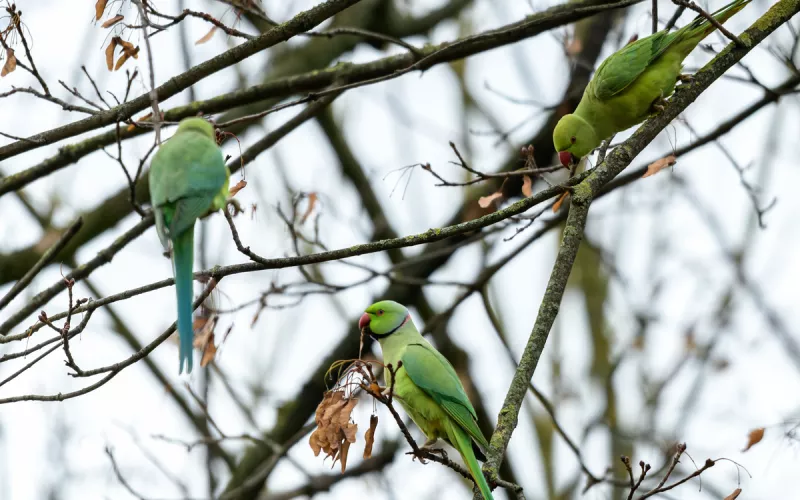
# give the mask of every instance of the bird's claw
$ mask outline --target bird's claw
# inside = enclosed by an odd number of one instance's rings
[[[660,98],[655,101],[651,104],[652,109],[656,112],[663,112],[668,102],[665,98]]]
[[[679,74],[677,78],[677,80],[684,84],[693,82],[694,80],[694,76],[690,74]]]
[[[239,201],[231,197],[230,197],[226,200],[226,204],[233,207],[233,211],[230,213],[233,215],[237,215],[241,213],[245,213]]]
[[[439,455],[441,458],[446,460],[449,457],[445,449],[439,448],[426,447],[422,447],[421,450],[431,454]]]
[[[427,464],[427,460],[423,457],[421,453],[417,453],[416,451],[409,451],[411,452],[406,452],[406,455],[411,455],[412,457],[412,461],[419,459],[420,463],[424,465]]]

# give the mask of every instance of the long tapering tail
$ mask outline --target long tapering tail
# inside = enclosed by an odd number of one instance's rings
[[[686,26],[687,32],[690,38],[696,39],[698,43],[717,28],[702,15],[698,15],[693,21]],[[713,18],[721,24],[726,22],[730,18],[746,6],[751,0],[734,0],[711,14]]]
[[[187,364],[187,373],[191,373],[193,365],[193,307],[193,243],[194,225],[177,236],[173,241],[173,266],[176,289],[177,303],[177,327],[179,335],[179,355],[180,359],[179,374],[183,372],[185,360]]]
[[[479,488],[485,500],[494,500],[489,486],[485,478],[478,462],[472,448],[472,438],[456,423],[451,421],[449,424],[449,435],[451,442],[457,449],[461,455],[469,471]]]

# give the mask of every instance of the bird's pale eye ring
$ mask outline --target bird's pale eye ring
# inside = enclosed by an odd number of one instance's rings
[[[576,140],[576,138],[577,137],[573,136],[570,139],[571,143],[574,144],[575,144]]]
[[[380,309],[376,312],[376,316],[382,316],[384,314],[384,310]]]

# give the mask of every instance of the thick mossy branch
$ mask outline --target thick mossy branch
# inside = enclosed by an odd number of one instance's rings
[[[800,10],[800,0],[781,0],[773,6],[757,21],[740,36],[745,45],[730,44],[708,64],[695,74],[691,84],[679,88],[663,111],[642,125],[631,138],[611,152],[604,163],[595,168],[582,182],[575,187],[563,239],[532,331],[498,417],[498,424],[490,442],[490,448],[484,470],[491,476],[495,475],[516,426],[521,405],[529,383],[533,376],[546,343],[552,325],[558,312],[568,278],[580,244],[590,203],[614,177],[621,173],[642,150],[675,118],[715,81],[771,33],[790,19]]]

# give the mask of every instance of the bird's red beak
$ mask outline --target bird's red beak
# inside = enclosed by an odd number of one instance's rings
[[[359,329],[363,329],[368,326],[371,320],[370,316],[369,314],[365,312],[361,317],[358,324],[359,328]]]
[[[573,155],[568,151],[562,151],[558,153],[560,162],[564,167],[569,167],[571,163]]]

